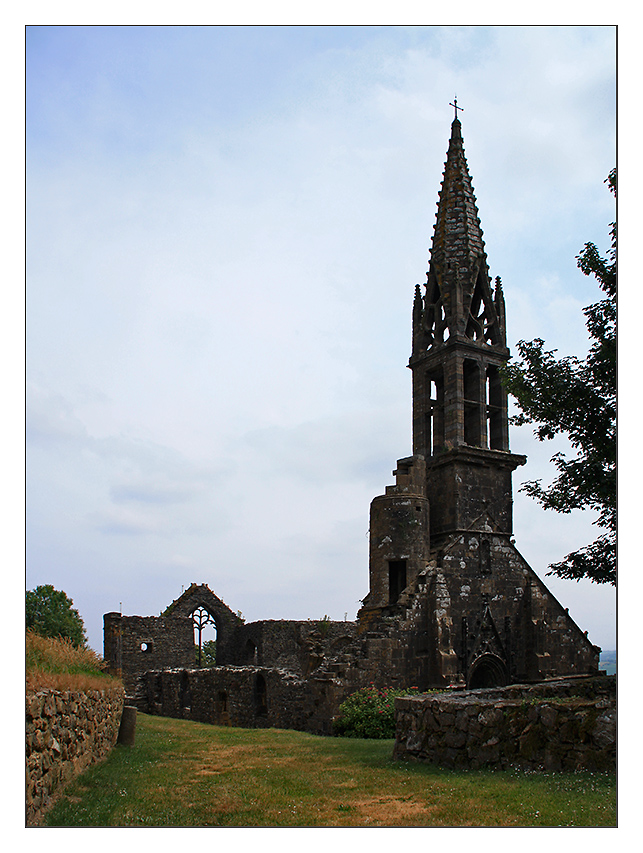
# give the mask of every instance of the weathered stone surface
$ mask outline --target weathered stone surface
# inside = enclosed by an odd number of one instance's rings
[[[115,744],[124,701],[124,691],[120,686],[107,689],[83,692],[50,690],[26,693],[26,821],[29,826],[37,823],[49,804],[53,794],[76,775],[92,763],[105,757]]]
[[[479,768],[485,766],[503,768],[516,767],[534,770],[614,770],[616,761],[616,692],[615,677],[602,677],[552,680],[541,685],[516,685],[506,689],[458,691],[440,695],[438,700],[431,696],[416,697],[411,701],[402,696],[396,700],[396,740],[394,754],[397,758],[411,758],[450,767]],[[426,713],[421,704],[431,707],[437,725],[426,727]],[[465,729],[453,727],[453,719],[470,723]],[[476,717],[469,714],[472,708],[477,711]],[[555,708],[551,698],[556,698]]]

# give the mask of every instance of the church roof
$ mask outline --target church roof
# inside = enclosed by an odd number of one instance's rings
[[[417,287],[414,308],[414,353],[421,352],[454,336],[486,344],[506,346],[504,304],[501,285],[497,279],[495,293],[490,279],[481,225],[470,175],[465,155],[460,120],[456,117],[451,124],[451,134],[439,197],[426,288],[426,298]]]
[[[432,261],[441,273],[445,273],[449,263],[454,264],[465,274],[464,265],[468,270],[473,268],[484,251],[484,243],[476,201],[465,155],[460,120],[455,118],[451,127],[451,135],[439,198],[437,214],[432,246]]]

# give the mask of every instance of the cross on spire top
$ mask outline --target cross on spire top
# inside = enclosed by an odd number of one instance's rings
[[[458,110],[463,111],[465,110],[463,108],[458,106],[457,103],[457,97],[454,97],[454,102],[449,104],[454,107],[455,111],[455,119],[459,118],[458,117]]]

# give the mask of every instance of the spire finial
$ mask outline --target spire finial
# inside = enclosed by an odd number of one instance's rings
[[[457,121],[458,117],[458,110],[463,111],[465,110],[463,108],[458,106],[457,103],[457,96],[454,97],[454,102],[449,104],[454,107],[455,113],[455,118]]]

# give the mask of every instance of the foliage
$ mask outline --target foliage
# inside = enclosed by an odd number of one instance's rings
[[[89,647],[76,647],[69,638],[52,638],[42,636],[27,628],[25,646],[26,680],[28,689],[83,689],[91,687],[104,687],[106,682],[113,679],[105,674],[101,658]]]
[[[216,666],[216,640],[207,640],[202,643],[200,667],[211,667]],[[199,662],[199,649],[198,645],[195,645],[195,658],[197,665]]]
[[[47,826],[92,827],[310,827],[511,827],[616,826],[616,774],[577,772],[544,773],[445,770],[429,764],[396,760],[392,756],[392,741],[323,737],[296,731],[223,727],[138,713],[135,749],[118,745],[104,761],[92,766],[67,785],[45,819]]]
[[[68,597],[65,592],[57,590],[51,585],[41,585],[32,590],[26,592],[26,627],[38,634],[45,637],[57,637],[69,639],[77,647],[83,647],[87,644],[83,620],[76,609],[72,607],[74,601]]]
[[[419,688],[414,687],[406,689],[385,688],[380,690],[372,685],[361,689],[350,695],[339,707],[339,716],[333,720],[333,734],[348,737],[385,739],[395,737],[394,701],[396,697],[417,693]]]
[[[330,628],[331,624],[331,620],[329,616],[325,614],[322,619],[318,621],[317,625],[317,629],[322,637],[326,636]]]
[[[577,258],[578,266],[584,274],[595,276],[606,298],[584,309],[591,345],[585,360],[576,357],[556,358],[556,350],[544,351],[544,340],[520,341],[517,346],[522,361],[508,364],[503,373],[503,380],[509,392],[516,398],[520,412],[510,420],[516,425],[536,424],[534,433],[540,441],[551,440],[558,434],[567,435],[577,455],[571,459],[561,452],[551,458],[559,474],[548,488],[542,487],[540,479],[524,483],[520,489],[541,503],[544,508],[567,514],[575,509],[592,509],[599,513],[594,523],[605,531],[591,544],[569,554],[560,562],[550,565],[550,574],[571,579],[587,578],[598,583],[615,583],[616,569],[615,549],[616,507],[616,224],[610,226],[611,248],[603,259],[593,243],[587,243]],[[606,182],[616,196],[616,170],[612,170]]]

